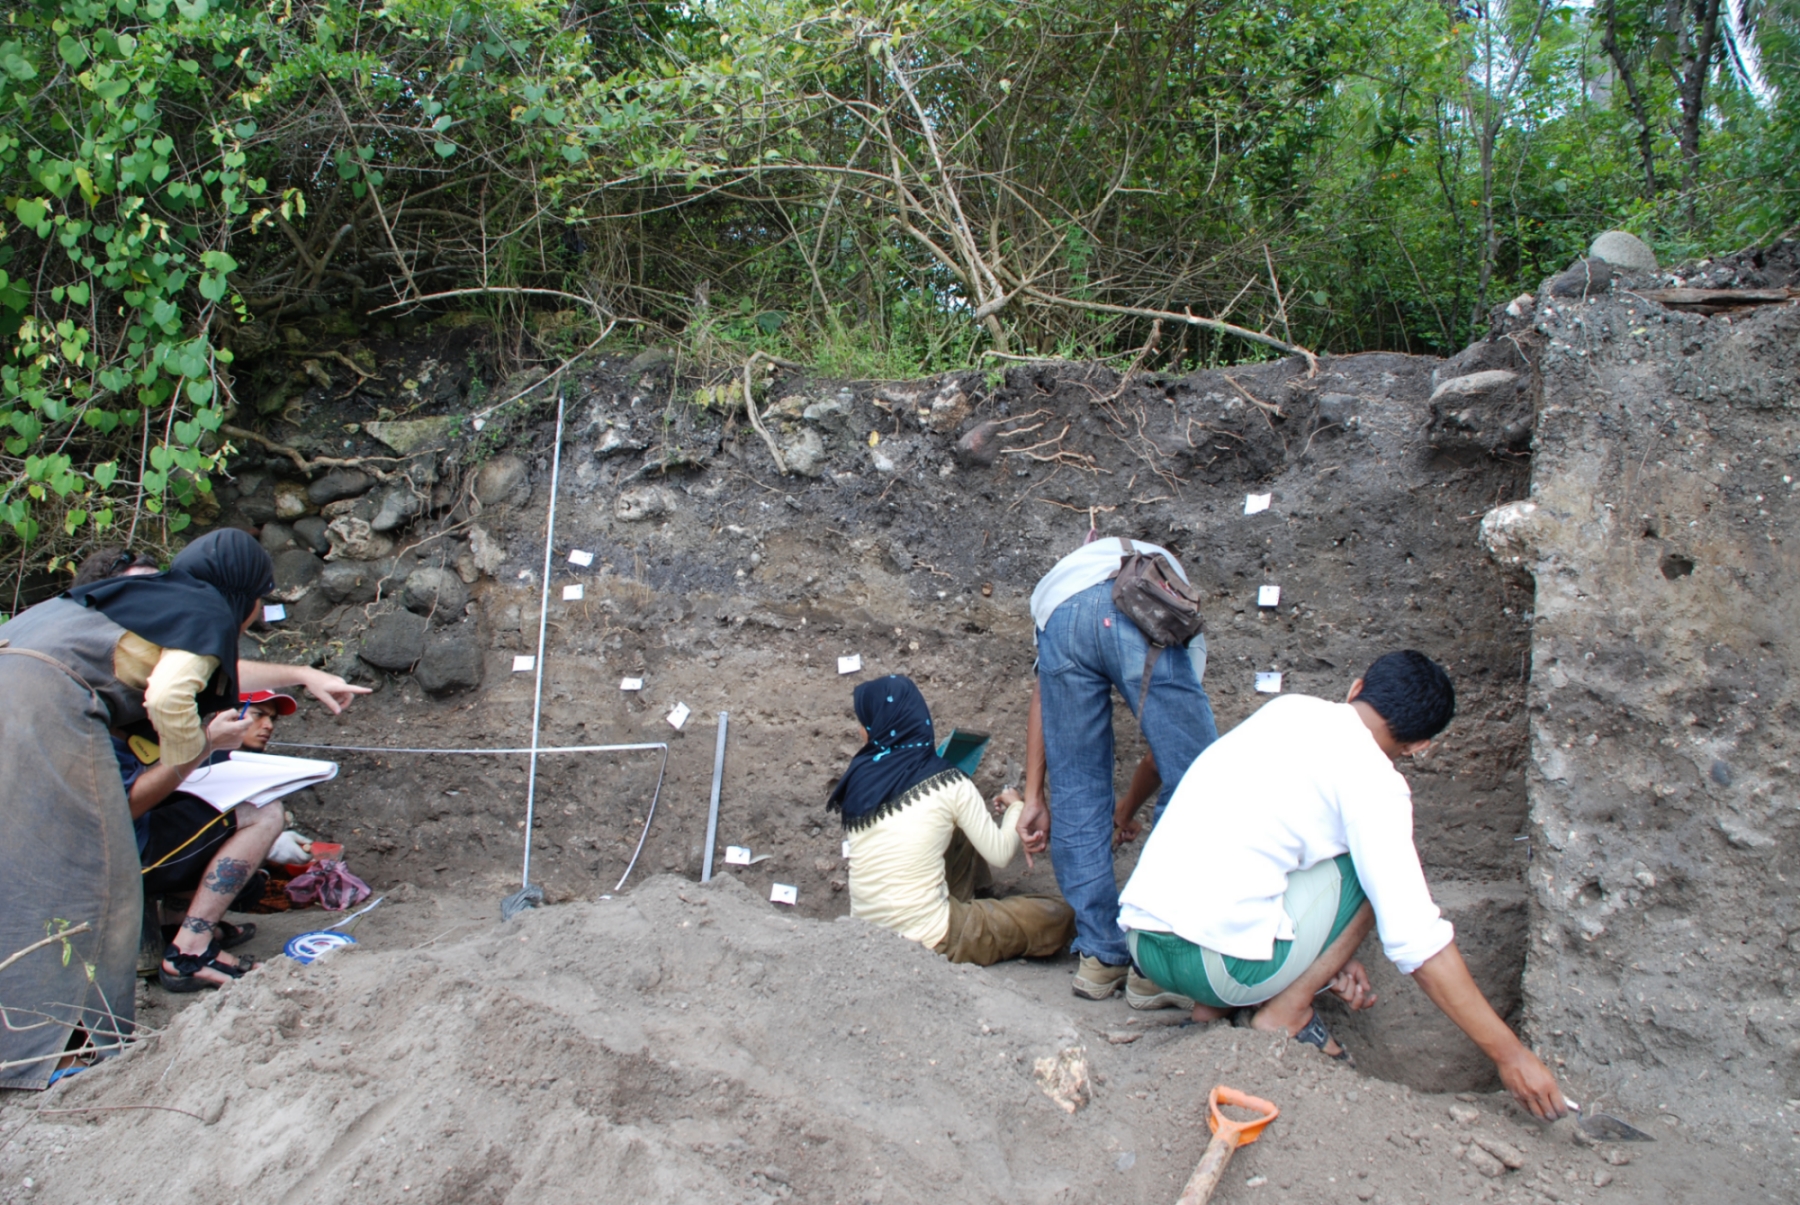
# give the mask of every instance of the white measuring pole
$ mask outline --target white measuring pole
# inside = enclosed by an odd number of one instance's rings
[[[718,820],[723,763],[727,736],[728,712],[719,712],[715,757],[715,767],[712,784],[701,883],[709,882],[712,875]]]
[[[541,708],[548,601],[550,595],[553,548],[566,390],[565,386],[559,390],[544,555],[542,589],[535,669],[534,700],[528,773],[527,805],[522,876],[522,890],[531,886],[530,865],[534,817],[535,781],[539,751]]]

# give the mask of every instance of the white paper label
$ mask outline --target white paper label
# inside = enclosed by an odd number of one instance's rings
[[[862,668],[862,659],[859,653],[847,656],[840,656],[837,660],[838,673],[842,675],[860,672]]]
[[[666,717],[669,724],[677,730],[681,729],[691,714],[691,709],[684,703],[678,702]]]
[[[842,843],[842,856],[848,859],[851,855],[851,845],[849,840],[845,839]]]
[[[513,672],[527,672],[535,669],[535,657],[531,655],[515,655],[513,662]]]
[[[563,586],[562,597],[563,601],[579,601],[584,599],[585,589],[584,584],[571,584]]]
[[[1243,514],[1252,515],[1269,509],[1272,501],[1272,494],[1253,494],[1246,495]]]
[[[1281,591],[1280,587],[1275,585],[1264,585],[1259,587],[1257,600],[1259,607],[1275,607],[1279,604]]]
[[[747,866],[751,864],[752,852],[749,847],[727,846],[724,859],[727,864]]]
[[[581,567],[588,567],[592,565],[594,555],[591,551],[579,550],[572,550],[569,554],[567,560],[569,564]]]
[[[1282,686],[1282,672],[1256,672],[1255,677],[1255,691],[1263,693],[1280,693]]]
[[[626,677],[621,679],[620,686],[620,691],[630,692],[641,691],[643,687],[643,678]]]
[[[287,616],[285,606],[281,604],[268,604],[263,607],[263,620],[267,623],[273,623],[285,620]]]
[[[771,892],[771,902],[789,905],[797,905],[797,887],[791,885],[773,884]]]

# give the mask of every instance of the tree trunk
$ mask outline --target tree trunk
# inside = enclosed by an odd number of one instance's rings
[[[1701,159],[1700,135],[1704,106],[1705,87],[1717,43],[1719,0],[1693,0],[1698,23],[1694,38],[1687,40],[1681,64],[1680,103],[1682,117],[1679,144],[1684,166],[1684,187],[1688,195],[1687,206],[1690,224],[1694,221]]]
[[[1655,167],[1654,141],[1644,97],[1638,86],[1616,32],[1616,0],[1608,0],[1605,9],[1605,23],[1602,47],[1612,60],[1627,94],[1633,120],[1637,123],[1637,142],[1644,173],[1646,199],[1653,199],[1658,191]]]

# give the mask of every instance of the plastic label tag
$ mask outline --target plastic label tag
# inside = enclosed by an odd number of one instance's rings
[[[1275,607],[1279,605],[1281,592],[1281,587],[1274,585],[1264,585],[1259,587],[1257,601],[1259,607]]]
[[[620,691],[630,692],[641,691],[643,687],[643,678],[626,677],[621,679],[620,686]]]
[[[724,859],[725,864],[747,866],[751,864],[752,851],[747,847],[727,846]]]
[[[678,702],[666,717],[668,722],[673,728],[680,730],[691,714],[691,710],[684,702]]]
[[[1268,510],[1272,501],[1272,494],[1252,494],[1246,495],[1243,514],[1252,515]]]
[[[1262,693],[1280,693],[1282,688],[1282,672],[1256,672],[1255,677],[1255,691]]]
[[[592,552],[578,549],[571,551],[568,555],[567,562],[578,567],[588,567],[592,565],[594,557]]]
[[[793,906],[797,904],[797,887],[791,885],[773,884],[770,898],[772,902]]]
[[[582,584],[571,584],[563,586],[562,597],[563,601],[579,601],[584,599],[586,587]]]
[[[284,604],[268,604],[263,607],[263,620],[267,623],[275,623],[285,620],[287,616]]]
[[[847,656],[841,656],[837,658],[838,674],[843,675],[859,672],[862,668],[862,659],[859,653]]]
[[[514,655],[512,668],[513,672],[527,672],[535,669],[535,655]]]

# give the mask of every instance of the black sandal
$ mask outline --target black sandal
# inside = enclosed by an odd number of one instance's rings
[[[221,950],[230,951],[254,939],[257,932],[256,924],[250,923],[240,926],[224,920],[215,923],[215,930]],[[162,926],[162,934],[166,943],[171,942],[180,930],[180,924],[168,924]]]
[[[1315,1011],[1310,1020],[1294,1036],[1294,1040],[1315,1046],[1323,1053],[1337,1061],[1350,1062],[1349,1051],[1340,1044],[1340,1052],[1334,1055],[1327,1053],[1325,1048],[1335,1039]]]
[[[172,944],[165,949],[164,963],[173,966],[177,973],[172,975],[162,965],[158,966],[158,980],[163,989],[172,993],[191,993],[218,989],[224,985],[198,976],[201,969],[210,969],[227,976],[232,980],[240,979],[256,966],[253,962],[227,963],[218,960],[222,949],[216,936],[200,954],[185,954]]]

